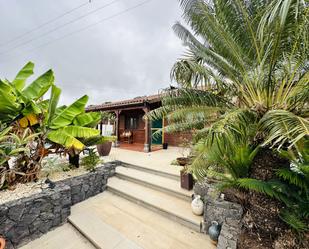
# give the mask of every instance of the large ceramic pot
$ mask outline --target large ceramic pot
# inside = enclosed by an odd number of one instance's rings
[[[202,215],[204,210],[204,204],[202,200],[201,201],[201,197],[200,195],[196,195],[191,204],[192,212],[196,215]]]
[[[106,142],[102,144],[98,144],[97,147],[98,154],[101,156],[108,156],[111,150],[112,144],[112,142]]]
[[[209,236],[214,242],[218,241],[218,239],[220,232],[221,228],[217,221],[212,221],[211,224],[213,224],[209,227],[208,232]]]

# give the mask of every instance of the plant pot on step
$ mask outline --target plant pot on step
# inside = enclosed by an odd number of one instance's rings
[[[168,143],[163,143],[163,149],[166,149],[164,150],[168,149]]]
[[[188,190],[191,190],[193,188],[193,184],[194,182],[192,174],[186,172],[185,169],[180,171],[181,184],[181,188]]]
[[[180,157],[176,158],[177,161],[180,166],[186,166],[189,162],[189,158],[185,157]]]
[[[102,144],[98,144],[97,147],[98,154],[101,156],[108,156],[111,150],[112,144],[112,142],[106,142]]]

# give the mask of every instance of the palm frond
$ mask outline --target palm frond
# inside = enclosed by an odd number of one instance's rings
[[[264,145],[268,144],[272,144],[272,146],[278,146],[279,150],[286,142],[290,146],[288,147],[295,146],[297,142],[304,138],[309,136],[309,121],[306,119],[296,115],[290,112],[282,110],[275,110],[267,112],[261,120],[260,125],[261,129],[267,132],[267,137],[264,143]]]
[[[299,232],[305,232],[309,230],[308,225],[294,212],[290,210],[285,210],[287,209],[280,211],[279,217],[292,228]]]

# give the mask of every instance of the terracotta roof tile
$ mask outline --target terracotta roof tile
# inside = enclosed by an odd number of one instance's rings
[[[116,109],[117,107],[121,107],[139,104],[142,104],[146,102],[151,103],[159,102],[161,99],[162,95],[160,94],[154,94],[156,95],[142,96],[131,99],[113,102],[109,102],[98,105],[89,105],[86,109],[86,111],[96,111],[101,110]]]

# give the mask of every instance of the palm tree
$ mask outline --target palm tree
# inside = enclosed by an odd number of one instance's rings
[[[287,148],[300,151],[309,135],[309,59],[309,6],[305,1],[297,0],[237,0],[233,1],[219,0],[206,1],[202,0],[179,0],[187,26],[178,22],[172,27],[187,49],[183,58],[176,62],[171,71],[171,76],[179,85],[179,89],[166,91],[162,103],[162,107],[150,113],[152,119],[165,117],[170,123],[165,129],[166,132],[172,132],[190,130],[194,132],[196,145],[195,160],[190,169],[196,177],[202,179],[211,173],[224,181],[224,187],[231,186],[247,187],[274,196],[274,192],[269,185],[249,179],[237,179],[246,177],[252,161],[260,145]],[[214,167],[215,163],[221,165],[228,174],[210,171],[208,167]],[[275,196],[282,200],[282,195]]]

